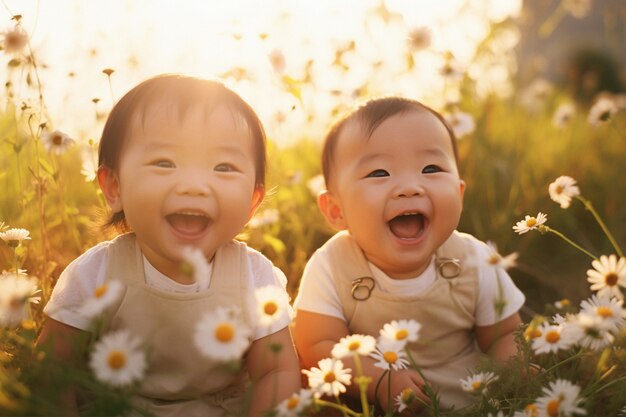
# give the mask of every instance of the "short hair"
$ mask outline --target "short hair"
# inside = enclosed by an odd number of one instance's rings
[[[207,116],[216,108],[224,106],[234,114],[239,115],[244,119],[254,142],[255,160],[255,186],[262,189],[265,185],[266,165],[266,134],[259,117],[249,104],[236,93],[219,82],[178,74],[163,74],[145,80],[126,93],[113,107],[106,121],[99,144],[98,165],[115,171],[119,169],[120,154],[127,137],[128,130],[135,117],[139,116],[143,123],[147,109],[154,103],[164,99],[175,112],[180,121],[191,107],[202,107]],[[123,211],[112,214],[106,225],[125,230],[129,230]]]
[[[335,122],[330,128],[325,138],[322,153],[322,172],[327,189],[329,187],[332,171],[332,167],[333,159],[338,140],[345,126],[352,121],[357,121],[367,134],[367,138],[370,138],[374,131],[386,120],[393,116],[411,111],[425,111],[434,115],[443,125],[450,136],[455,160],[458,161],[458,154],[456,142],[456,138],[452,129],[446,120],[440,113],[428,106],[423,104],[416,100],[395,96],[385,97],[371,99],[346,114]]]

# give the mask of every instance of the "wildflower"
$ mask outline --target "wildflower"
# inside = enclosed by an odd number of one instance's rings
[[[20,26],[15,26],[14,28],[4,33],[4,38],[2,48],[8,54],[20,53],[28,44],[29,37],[25,30]]]
[[[211,266],[208,262],[202,250],[196,247],[187,246],[182,249],[182,255],[183,261],[181,267],[183,274],[194,279],[198,284],[198,290],[205,290],[209,288],[212,270]]]
[[[286,65],[286,60],[284,54],[279,49],[273,49],[268,56],[268,58],[273,69],[276,73],[280,74],[284,72]]]
[[[471,114],[459,111],[446,115],[445,118],[451,127],[457,139],[462,138],[474,132],[476,126],[474,118]]]
[[[576,109],[573,103],[568,102],[560,105],[555,111],[552,119],[552,123],[556,128],[562,129],[568,125],[571,121],[576,113]]]
[[[129,385],[142,378],[147,368],[147,364],[145,352],[141,348],[141,341],[127,330],[123,329],[118,331],[107,334],[96,344],[90,358],[89,365],[98,380],[111,385],[120,387]]]
[[[582,400],[578,397],[580,392],[580,387],[566,380],[559,379],[550,383],[548,387],[544,387],[542,391],[543,395],[536,400],[538,415],[552,417],[567,417],[576,414],[586,414],[585,410],[579,407]]]
[[[532,81],[520,94],[520,100],[522,105],[530,111],[536,112],[542,105],[554,89],[554,85],[544,78],[539,78]]]
[[[36,279],[19,272],[3,272],[0,276],[0,327],[11,327],[19,325],[22,321],[28,318],[29,314],[28,308],[29,303],[38,304],[41,298],[38,291]]]
[[[431,45],[432,39],[432,33],[429,27],[422,26],[417,28],[412,29],[409,33],[409,49],[414,52],[426,49]]]
[[[579,343],[582,346],[592,350],[599,350],[613,343],[614,337],[608,330],[607,324],[604,321],[600,316],[580,312],[576,317],[575,323],[579,326],[582,332],[582,336]]]
[[[27,240],[32,239],[28,236],[30,232],[26,229],[20,228],[12,228],[0,233],[0,238],[7,243],[10,247],[15,248],[21,244],[23,240]]]
[[[539,417],[537,405],[536,403],[530,403],[526,405],[522,411],[516,411],[513,415],[513,417]]]
[[[518,257],[518,253],[514,252],[508,255],[503,256],[498,253],[497,246],[493,241],[487,241],[487,245],[489,249],[488,257],[486,259],[486,263],[491,266],[500,267],[504,269],[508,269],[515,266]]]
[[[531,230],[534,230],[538,228],[542,225],[547,221],[547,215],[543,213],[539,212],[536,218],[531,216],[526,215],[524,220],[517,222],[515,226],[512,227],[514,231],[521,235]]]
[[[402,347],[408,342],[414,342],[418,340],[418,333],[422,326],[415,320],[411,319],[412,320],[400,320],[398,321],[394,320],[389,323],[386,323],[380,331],[380,337],[385,340],[391,342],[399,342],[403,344]]]
[[[378,343],[375,351],[370,354],[371,357],[378,361],[373,365],[386,370],[399,370],[408,368],[409,363],[406,352],[404,350],[404,343],[396,342],[392,342],[381,338]]]
[[[469,377],[461,381],[461,386],[464,391],[469,393],[473,395],[483,395],[487,393],[487,387],[499,378],[492,372],[480,372]]]
[[[351,368],[343,368],[343,362],[337,359],[325,358],[318,362],[319,367],[312,367],[311,370],[302,370],[303,374],[307,375],[309,387],[321,394],[325,394],[335,396],[346,392],[346,385],[351,385]]]
[[[308,188],[315,197],[325,189],[325,184],[324,180],[323,175],[319,174],[307,180],[307,186]]]
[[[618,286],[626,287],[626,258],[622,257],[618,259],[616,255],[613,254],[609,256],[602,255],[599,260],[592,261],[592,265],[594,269],[587,270],[587,281],[592,284],[589,288],[593,291],[597,291],[598,296],[614,296],[623,300],[623,295]]]
[[[573,346],[578,342],[580,335],[579,329],[574,325],[566,321],[564,321],[559,324],[551,324],[548,322],[543,323],[539,329],[541,335],[533,339],[532,340],[532,347],[536,354],[551,352],[556,352],[559,350],[565,350]]]
[[[274,324],[278,323],[281,319],[289,314],[289,295],[278,286],[274,285],[269,285],[255,289],[254,296],[255,294],[257,316],[260,325],[272,327]]]
[[[196,325],[194,340],[196,347],[206,356],[218,360],[224,361],[239,360],[249,345],[250,341],[251,331],[239,317],[239,310],[221,307],[212,313],[205,314]]]
[[[489,413],[488,412],[487,417],[505,417],[502,411],[498,411],[496,415],[491,414],[493,413]]]
[[[554,306],[558,309],[564,309],[570,306],[570,304],[571,304],[569,299],[564,298],[555,302],[554,301]]]
[[[591,108],[588,115],[588,122],[592,125],[596,125],[602,122],[606,122],[616,113],[618,109],[615,101],[610,98],[603,97],[596,101],[594,105]]]
[[[400,413],[407,409],[416,398],[416,395],[411,388],[404,388],[395,398],[396,407],[398,412]]]
[[[623,300],[614,297],[610,298],[606,296],[600,297],[595,294],[588,299],[582,301],[580,305],[581,309],[581,313],[596,315],[604,321],[609,330],[617,331],[623,327],[626,322],[626,310],[623,309]]]
[[[306,407],[311,404],[311,401],[313,393],[310,389],[301,389],[298,393],[294,393],[289,397],[284,400],[277,405],[276,409],[279,417],[294,417],[299,416]]]
[[[561,176],[549,185],[549,193],[552,200],[560,204],[561,208],[568,208],[573,197],[580,195],[580,190],[576,184],[576,180],[568,176]]]
[[[256,215],[248,222],[248,226],[252,228],[256,228],[267,225],[274,224],[280,220],[280,214],[279,210],[275,209],[267,209]]]
[[[564,9],[571,15],[575,18],[579,19],[584,17],[588,15],[591,8],[591,0],[563,0],[562,4]]]
[[[42,137],[42,142],[44,146],[49,153],[53,153],[57,155],[60,155],[64,153],[73,145],[75,141],[66,134],[60,131],[56,130],[55,131],[46,133]]]
[[[98,169],[96,159],[93,154],[93,151],[89,150],[84,150],[81,153],[81,169],[80,173],[85,177],[85,182],[93,182],[96,178]]]
[[[372,336],[355,334],[341,338],[339,343],[335,344],[331,352],[332,357],[339,359],[357,353],[361,355],[368,355],[375,349],[376,341]]]
[[[454,58],[451,54],[446,54],[448,55],[445,60],[444,64],[439,70],[440,75],[447,79],[452,80],[461,78],[464,74],[464,71],[462,70],[460,65]]]
[[[125,286],[119,280],[112,280],[97,287],[94,292],[84,303],[79,310],[79,314],[89,319],[92,319],[102,314],[107,309],[120,299]]]

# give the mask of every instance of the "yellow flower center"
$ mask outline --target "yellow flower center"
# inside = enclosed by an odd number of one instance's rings
[[[395,363],[398,359],[398,355],[395,352],[391,351],[386,351],[388,352],[384,352],[383,357],[386,362],[391,364]]]
[[[300,401],[299,397],[295,395],[292,395],[288,400],[286,405],[287,407],[287,409],[291,410],[295,409],[298,405]]]
[[[108,366],[112,369],[118,370],[123,368],[127,361],[125,353],[122,351],[111,351],[108,356],[107,360]]]
[[[264,304],[264,313],[269,316],[271,316],[275,314],[278,310],[278,306],[275,302],[271,301]]]
[[[329,372],[327,372],[324,376],[324,382],[327,383],[331,383],[335,381],[336,379],[336,378],[335,374],[331,371]]]
[[[539,337],[543,334],[542,333],[538,328],[534,327],[528,327],[525,332],[525,337],[526,335],[527,339],[534,339]]]
[[[51,141],[55,146],[58,146],[62,144],[63,142],[63,138],[61,135],[57,134],[56,134],[52,136]]]
[[[530,227],[534,227],[537,223],[537,219],[533,217],[530,217],[526,222],[527,226]]]
[[[557,331],[550,331],[546,334],[545,339],[546,341],[553,344],[558,342],[560,339],[560,333]]]
[[[360,345],[361,344],[357,341],[352,341],[348,346],[348,350],[351,351],[355,351],[359,349]]]
[[[500,257],[498,254],[494,253],[492,254],[491,254],[487,260],[487,262],[491,265],[497,265],[500,261]]]
[[[405,329],[401,329],[397,331],[395,337],[396,335],[396,340],[403,340],[407,338],[408,336],[408,331]]]
[[[477,390],[481,388],[482,384],[482,382],[480,381],[474,381],[471,385],[473,390]]]
[[[405,404],[409,402],[412,398],[414,394],[412,390],[410,388],[406,388],[402,390],[401,394],[401,398],[402,400]]]
[[[560,302],[563,307],[569,306],[570,305],[570,301],[567,299],[562,299]]]
[[[564,190],[564,187],[561,185],[557,185],[556,189],[555,190],[557,194],[561,194]]]
[[[604,306],[599,306],[596,311],[598,315],[604,318],[609,318],[614,316],[613,311],[611,308]]]
[[[227,343],[231,341],[234,337],[235,332],[233,326],[229,323],[222,323],[215,328],[215,338],[219,341],[223,343]]]
[[[524,409],[526,415],[532,417],[537,417],[538,415],[538,408],[536,404],[534,403],[529,403]]]
[[[107,290],[107,288],[106,284],[98,287],[97,287],[94,294],[96,298],[99,298],[106,294]]]
[[[618,275],[614,272],[610,272],[605,275],[605,284],[608,286],[614,286],[617,284],[618,280]]]
[[[13,310],[17,310],[21,308],[24,304],[25,299],[23,298],[16,297],[12,297],[9,302],[9,308]]]
[[[559,415],[560,401],[559,399],[554,399],[547,403],[546,407],[546,411],[549,417],[558,417]]]

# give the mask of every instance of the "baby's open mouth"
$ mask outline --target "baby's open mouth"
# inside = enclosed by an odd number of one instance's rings
[[[388,222],[391,232],[397,237],[403,239],[411,239],[418,238],[422,233],[424,229],[425,219],[424,215],[419,213],[406,213],[395,217]]]
[[[177,212],[166,216],[166,218],[169,223],[178,233],[186,235],[195,235],[201,233],[208,227],[210,219],[204,213],[190,212]]]

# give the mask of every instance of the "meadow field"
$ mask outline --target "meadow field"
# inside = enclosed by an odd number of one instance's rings
[[[626,408],[626,314],[622,304],[626,283],[626,267],[622,251],[626,248],[626,110],[625,91],[596,91],[591,100],[577,98],[571,84],[552,82],[539,77],[525,84],[516,79],[515,67],[510,65],[505,89],[485,87],[477,71],[456,68],[454,56],[444,56],[440,75],[444,80],[441,101],[434,106],[446,116],[457,133],[460,173],[467,184],[460,230],[496,244],[500,254],[518,253],[517,263],[507,271],[528,299],[522,313],[525,324],[518,338],[527,355],[521,355],[512,372],[502,372],[494,364],[487,364],[478,371],[499,374],[499,386],[478,394],[475,406],[456,415],[530,416],[617,415]],[[108,209],[94,179],[99,130],[72,138],[48,116],[45,92],[46,72],[40,65],[18,16],[3,24],[7,76],[0,115],[0,271],[0,415],[30,416],[56,414],[51,399],[67,386],[81,384],[97,394],[88,415],[119,415],[129,408],[130,391],[111,387],[85,370],[68,371],[33,348],[44,318],[42,311],[63,268],[82,252],[113,234],[101,228]],[[317,210],[316,195],[323,187],[320,165],[321,137],[309,134],[303,126],[301,136],[282,146],[269,133],[268,195],[240,238],[269,257],[288,277],[288,292],[295,297],[306,260],[334,233]],[[602,272],[613,276],[615,326],[594,328],[599,343],[565,346],[543,354],[533,347],[532,330],[539,329],[556,314],[577,313],[581,304],[599,290],[591,288],[587,272],[604,256],[622,260]],[[535,414],[523,409],[546,392],[547,384],[566,379],[579,386],[578,397],[552,415],[545,407]],[[485,39],[476,50],[470,65],[489,67],[498,58],[500,41],[516,28],[514,20],[494,23]],[[313,80],[283,72],[275,61],[278,85],[297,102],[305,102],[307,92],[316,88]],[[337,101],[326,113],[310,115],[328,123],[350,106],[371,96],[374,89],[366,84],[351,92],[337,95]],[[562,176],[573,177],[579,190],[568,207],[563,208],[550,197],[549,185]],[[407,34],[407,51],[396,59],[405,63],[407,74],[413,71],[421,49],[428,49],[429,35]],[[526,217],[539,218],[538,212],[547,215],[547,221],[520,235],[512,228]],[[530,360],[543,369],[533,380],[518,384]],[[108,69],[105,63],[97,70],[108,83],[126,69]],[[26,279],[28,291],[11,298],[19,284],[8,283]],[[95,100],[93,119],[101,123],[106,114]],[[40,390],[42,378],[59,382]],[[352,69],[348,65],[342,70],[347,78]],[[431,410],[431,415],[446,415],[444,411]],[[345,50],[336,50],[338,60]]]

